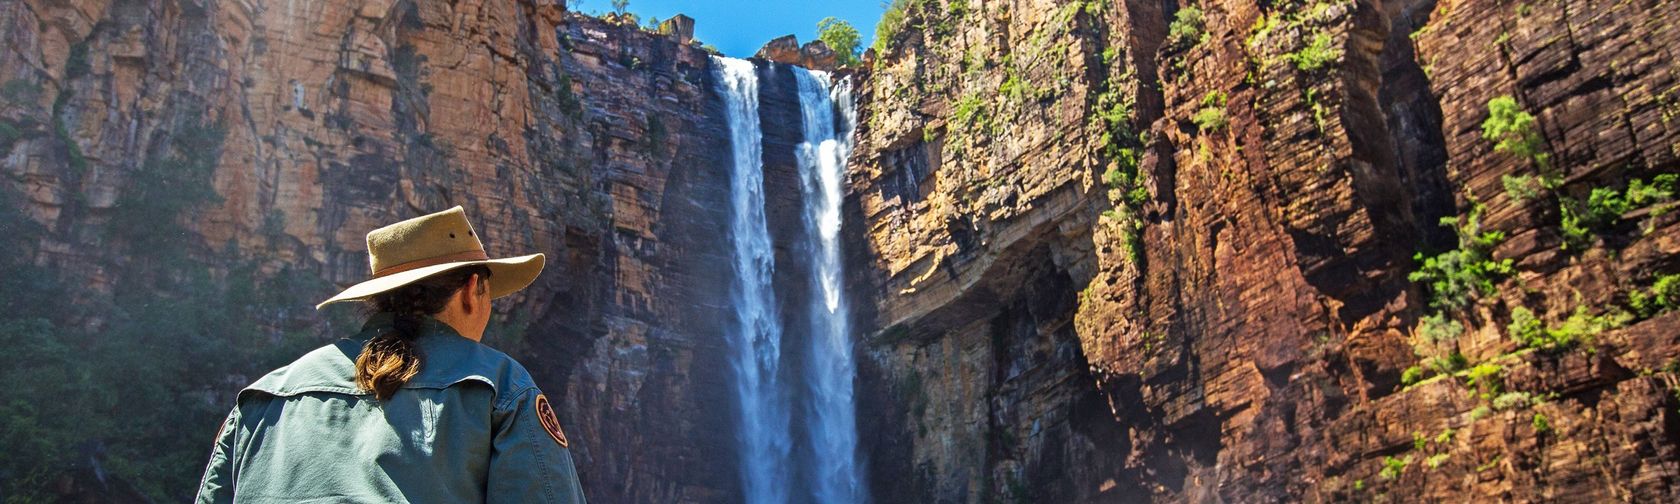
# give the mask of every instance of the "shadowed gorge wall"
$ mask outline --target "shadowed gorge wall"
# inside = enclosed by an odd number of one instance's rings
[[[858,116],[841,229],[855,342],[860,453],[873,502],[1018,502],[1496,500],[1674,501],[1680,479],[1680,213],[1674,209],[1680,161],[1680,7],[1671,1],[1213,1],[900,0],[890,9],[879,46],[850,70]],[[557,403],[592,502],[739,502],[741,495],[723,329],[727,306],[730,141],[707,53],[682,30],[652,31],[568,12],[558,0],[478,1],[0,0],[0,344],[19,350],[0,357],[2,497],[111,502],[184,499],[192,491],[213,429],[242,385],[356,326],[358,312],[308,306],[366,275],[364,233],[383,223],[463,204],[493,255],[547,252],[549,269],[533,287],[504,303],[486,342],[518,357]],[[833,53],[780,39],[757,61],[768,219],[782,327],[808,327],[797,145],[803,139],[792,62],[820,64]]]

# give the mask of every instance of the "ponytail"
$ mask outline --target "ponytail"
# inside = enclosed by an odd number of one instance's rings
[[[370,339],[364,346],[356,361],[356,383],[361,389],[372,392],[379,401],[386,401],[421,370],[422,357],[415,344],[426,318],[443,311],[450,299],[476,274],[480,280],[479,285],[481,292],[485,287],[483,280],[490,277],[490,269],[482,264],[454,269],[431,276],[394,290],[375,295],[366,302],[371,312],[394,314],[394,323],[390,329]]]

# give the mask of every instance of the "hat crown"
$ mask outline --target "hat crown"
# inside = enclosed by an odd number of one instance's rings
[[[410,265],[429,263],[462,261],[484,258],[484,248],[467,218],[462,207],[457,206],[448,210],[406,220],[373,230],[366,237],[371,273],[376,277]]]

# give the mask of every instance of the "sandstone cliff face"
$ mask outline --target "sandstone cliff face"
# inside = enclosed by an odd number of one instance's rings
[[[1680,466],[1676,451],[1675,315],[1632,307],[1656,280],[1677,270],[1671,196],[1628,206],[1583,238],[1565,232],[1568,210],[1591,196],[1676,171],[1675,70],[1670,64],[1674,6],[1664,1],[1592,7],[1585,3],[1407,2],[1199,2],[1175,7],[1144,2],[908,1],[904,28],[874,58],[864,87],[853,190],[855,296],[874,309],[862,379],[863,411],[890,411],[865,428],[887,433],[868,446],[877,499],[944,502],[1023,501],[1491,499],[1673,500]],[[1464,307],[1432,307],[1440,289],[1412,282],[1416,251],[1427,257],[1461,246],[1454,230],[1435,223],[1456,216],[1464,233],[1489,239],[1488,264],[1512,258],[1511,273],[1484,275],[1490,286]],[[1493,98],[1510,96],[1537,121],[1538,156],[1498,150],[1482,133]],[[1551,328],[1584,323],[1589,344],[1525,343],[1511,324],[1523,309]],[[1436,357],[1454,357],[1437,378],[1412,384]],[[1427,315],[1459,329],[1456,335],[1421,329]]]
[[[906,1],[906,24],[857,76],[860,118],[845,227],[860,334],[859,421],[876,502],[1352,501],[1442,499],[1671,501],[1680,482],[1677,315],[1654,298],[1680,269],[1680,222],[1670,196],[1633,198],[1629,188],[1680,171],[1680,73],[1673,66],[1680,10],[1671,2],[1200,2]],[[237,263],[297,298],[244,310],[254,330],[228,337],[258,346],[285,329],[329,339],[353,313],[307,311],[305,304],[365,275],[362,233],[379,224],[454,204],[467,205],[493,254],[548,252],[550,272],[512,303],[489,341],[519,356],[561,408],[590,498],[598,502],[723,502],[739,500],[722,332],[728,151],[706,57],[680,28],[663,35],[569,13],[557,2],[282,2],[14,0],[0,3],[0,162],[5,200],[43,231],[0,244],[58,272],[96,307],[127,292],[169,292],[152,266],[165,248],[184,247],[192,268],[230,279]],[[797,101],[787,67],[760,63],[769,215],[776,243],[797,243]],[[1426,257],[1454,250],[1464,302],[1441,307],[1442,288],[1408,278]],[[1508,149],[1482,136],[1492,100],[1505,97],[1533,122]],[[192,386],[215,410],[260,370],[250,365]],[[787,63],[829,65],[827,48],[785,41],[763,55]],[[776,272],[784,306],[799,306],[803,272],[793,265]],[[60,494],[93,501],[133,498],[130,492],[77,486]],[[114,323],[98,314],[61,323],[98,329]],[[800,246],[778,247],[778,264],[799,265]],[[1510,258],[1510,272],[1464,273],[1464,263],[1496,270]]]
[[[14,1],[0,4],[6,42],[0,65],[8,91],[3,112],[5,189],[46,233],[28,247],[36,264],[58,269],[89,298],[149,286],[134,268],[155,253],[122,229],[138,210],[127,203],[168,198],[168,187],[142,194],[149,181],[182,179],[214,191],[184,214],[160,213],[155,229],[180,231],[163,239],[188,245],[195,262],[217,271],[247,260],[269,275],[295,271],[343,285],[366,277],[363,232],[387,222],[457,204],[466,206],[493,255],[547,252],[549,271],[530,289],[503,305],[509,320],[488,340],[526,362],[550,396],[564,398],[562,415],[591,498],[604,502],[722,501],[736,490],[731,466],[707,461],[733,459],[720,343],[717,286],[724,285],[721,229],[727,206],[727,140],[704,52],[682,34],[662,35],[565,12],[560,2],[442,2],[394,0],[336,2],[94,1],[81,2]],[[318,342],[339,336],[301,301],[329,296],[332,286],[321,282],[254,326],[313,327]],[[233,391],[267,369],[246,369],[206,385],[217,410],[231,403]],[[185,174],[151,159],[198,159],[203,170]],[[209,432],[217,419],[203,417],[193,432]],[[335,308],[326,317],[355,319],[349,308]],[[232,327],[230,338],[258,338]],[[215,141],[193,143],[188,130]]]

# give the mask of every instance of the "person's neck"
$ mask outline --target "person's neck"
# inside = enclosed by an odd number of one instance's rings
[[[436,320],[452,328],[458,334],[465,338],[477,342],[482,340],[482,332],[477,332],[471,331],[472,325],[465,315],[459,311],[446,309],[446,310],[437,314],[433,315]]]

